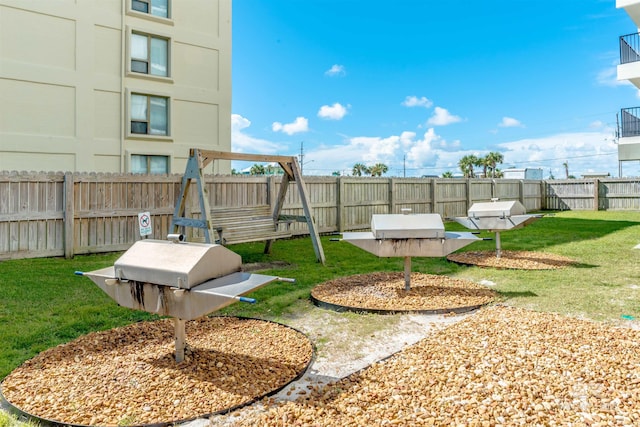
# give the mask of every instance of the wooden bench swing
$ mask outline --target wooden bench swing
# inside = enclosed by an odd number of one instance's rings
[[[205,243],[213,243],[228,244],[259,241],[266,241],[264,252],[269,253],[274,239],[291,237],[290,224],[296,221],[306,221],[318,262],[325,263],[325,257],[319,235],[313,219],[307,191],[295,156],[283,156],[237,153],[196,149],[190,149],[190,154],[182,180],[179,200],[175,208],[171,226],[173,233],[184,233],[185,227],[203,229]],[[215,159],[256,161],[265,162],[277,162],[284,172],[279,191],[273,210],[269,205],[246,207],[234,207],[210,206],[204,182],[203,169]],[[304,217],[280,215],[290,181],[295,181],[298,188],[304,213]],[[187,201],[191,183],[196,183],[201,215],[201,219],[186,217]],[[217,233],[217,239],[213,238]]]

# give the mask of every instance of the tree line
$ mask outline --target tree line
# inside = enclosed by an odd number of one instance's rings
[[[498,152],[490,152],[484,156],[477,156],[472,154],[463,156],[458,162],[458,166],[460,170],[465,178],[476,178],[482,170],[482,176],[488,178],[499,178],[503,177],[503,172],[496,167],[504,161],[504,155]],[[361,176],[365,175],[374,176],[381,176],[388,172],[388,166],[383,163],[379,163],[369,166],[359,162],[354,164],[352,168],[352,176]],[[250,175],[280,174],[282,171],[279,165],[272,165],[264,166],[260,164],[254,164],[250,169]],[[447,171],[442,174],[442,178],[454,178],[453,172]],[[340,176],[340,171],[335,171],[331,174]],[[231,174],[239,173],[234,169]]]
[[[388,171],[388,166],[382,163],[377,163],[374,165],[369,167],[362,163],[356,163],[352,169],[352,175],[355,176],[369,175],[372,176],[381,176]]]
[[[480,157],[472,154],[463,156],[458,162],[458,166],[465,178],[473,178],[477,177],[477,173],[475,167],[482,168],[482,175],[487,178],[499,178],[503,176],[503,174],[501,170],[496,167],[504,161],[504,156],[498,152],[490,152],[484,156]],[[450,176],[445,176],[446,172],[442,177],[453,177],[453,174],[449,172]]]

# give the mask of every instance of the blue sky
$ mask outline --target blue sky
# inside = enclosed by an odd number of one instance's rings
[[[467,154],[484,155],[490,151],[502,152],[505,160],[499,168],[543,167],[545,177],[565,178],[564,161],[569,164],[569,173],[578,177],[584,172],[608,172],[618,177],[617,148],[615,138],[616,115],[622,108],[640,106],[638,91],[630,84],[616,80],[616,67],[619,63],[618,36],[638,31],[626,13],[611,0],[504,0],[474,1],[398,0],[393,2],[374,0],[235,0],[232,15],[232,148],[235,152],[298,155],[304,147],[303,173],[313,175],[350,174],[355,162],[370,165],[380,162],[390,167],[386,176],[440,175],[447,170],[458,174],[458,159]],[[640,176],[640,161],[623,164],[623,176]],[[240,169],[251,165],[239,162],[233,166]]]

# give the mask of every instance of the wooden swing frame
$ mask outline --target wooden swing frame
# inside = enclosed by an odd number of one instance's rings
[[[266,240],[264,253],[269,253],[272,243],[276,238],[286,236],[286,234],[278,231],[278,222],[290,222],[298,218],[280,215],[289,186],[292,181],[297,185],[304,214],[303,220],[307,222],[317,261],[324,264],[325,256],[318,232],[313,217],[308,194],[296,156],[286,156],[238,153],[197,149],[192,147],[182,180],[180,196],[173,215],[171,227],[174,233],[184,231],[185,227],[190,227],[203,229],[206,243],[213,243],[214,229],[218,232],[220,243],[224,244],[224,227],[216,226],[212,220],[212,213],[204,183],[203,169],[214,160],[238,160],[264,162],[277,162],[284,172],[281,184],[271,217],[272,222],[269,226],[269,231],[265,231],[264,226],[252,236],[246,236],[242,239],[235,242],[246,241]],[[190,185],[195,181],[201,214],[201,218],[188,218],[185,214]],[[234,211],[230,209],[228,215],[233,217]]]

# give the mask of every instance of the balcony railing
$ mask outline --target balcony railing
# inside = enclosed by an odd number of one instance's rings
[[[621,115],[620,128],[619,137],[631,137],[640,136],[640,107],[633,107],[629,108],[621,109]]]
[[[626,35],[620,36],[620,64],[623,64],[640,61],[640,33],[633,33]]]

